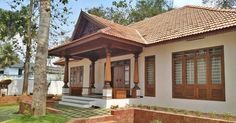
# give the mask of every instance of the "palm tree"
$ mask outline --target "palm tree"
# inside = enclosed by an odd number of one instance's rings
[[[0,46],[0,68],[4,68],[10,66],[14,64],[17,64],[19,62],[19,58],[17,54],[15,53],[13,48],[11,44],[10,43],[6,43]]]

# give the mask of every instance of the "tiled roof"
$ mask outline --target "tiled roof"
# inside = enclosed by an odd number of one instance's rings
[[[87,14],[91,17],[96,21],[100,22],[101,23],[107,27],[100,30],[100,31],[105,34],[111,35],[117,37],[126,39],[131,40],[136,42],[145,44],[145,40],[143,38],[135,28],[129,28],[131,27],[121,25],[105,19],[91,14]]]
[[[96,32],[87,36],[82,37],[78,40],[94,35],[92,34],[97,34],[101,33],[112,36],[125,39],[147,45],[150,44],[167,41],[174,39],[180,38],[197,34],[218,30],[230,27],[236,27],[236,10],[232,9],[220,9],[207,7],[193,6],[187,6],[180,8],[161,14],[155,16],[126,26],[121,25],[94,15],[88,14],[86,13],[90,18],[99,23],[105,27]],[[67,42],[59,46],[52,48],[54,49],[58,48],[75,43],[74,41],[72,42]]]
[[[137,29],[146,41],[146,44],[150,44],[183,37],[206,32],[222,29],[224,28],[236,26],[236,10],[210,8],[208,7],[190,6],[187,6],[180,8],[152,17],[136,23],[129,25],[129,27],[136,29]]]

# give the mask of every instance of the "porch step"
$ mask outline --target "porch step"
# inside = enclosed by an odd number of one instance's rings
[[[71,106],[85,108],[89,108],[93,106],[94,104],[94,100],[82,97],[72,96],[62,96],[62,101],[59,102],[59,104]]]

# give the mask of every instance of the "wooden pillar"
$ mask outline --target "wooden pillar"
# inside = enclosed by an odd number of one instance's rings
[[[105,74],[105,79],[104,88],[111,88],[110,84],[111,82],[111,52],[109,48],[106,48],[106,59]]]
[[[93,93],[94,93],[95,89],[95,84],[94,86],[95,82],[95,63],[97,59],[90,59],[91,63],[90,76],[90,87],[89,85],[90,89],[90,94]]]
[[[140,87],[138,86],[139,82],[139,70],[138,61],[139,53],[135,53],[134,56],[135,60],[134,65],[134,81],[133,79],[134,83],[134,86],[132,92],[132,97],[139,97],[140,95]]]
[[[69,80],[68,82],[69,77],[68,79],[69,73],[69,58],[67,57],[65,57],[64,71],[64,85],[62,91],[63,94],[69,94],[69,88],[68,84]]]
[[[140,89],[138,85],[139,83],[139,71],[138,60],[139,54],[135,54],[134,56],[135,60],[134,65],[134,85],[135,83],[134,89]]]
[[[111,81],[111,52],[109,48],[106,48],[106,61],[105,72],[105,76],[103,92],[103,98],[109,99],[112,98],[112,94]]]

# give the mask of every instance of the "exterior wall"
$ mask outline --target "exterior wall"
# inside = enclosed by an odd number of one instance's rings
[[[82,66],[84,67],[83,74],[83,88],[82,95],[84,95],[88,94],[89,82],[90,68],[90,66],[91,62],[87,59],[82,59],[84,60],[76,61],[69,62],[69,74],[70,72],[70,68],[78,66]],[[70,80],[70,73],[69,75],[69,82]]]
[[[9,68],[4,69],[4,73],[5,75],[9,75],[18,76],[19,68],[11,68],[7,67]]]
[[[100,59],[96,61],[95,66],[95,93],[102,93],[102,91],[104,84],[104,77],[105,63],[106,59]],[[89,87],[89,77],[90,71],[89,66],[90,68],[91,61],[87,59],[82,59],[84,60],[76,61],[69,62],[69,72],[70,74],[70,69],[71,67],[80,66],[84,66],[84,76],[83,87],[85,88]],[[130,87],[132,88],[134,86],[133,81],[133,75],[134,63],[134,59],[133,55],[123,55],[125,56],[113,57],[112,56],[111,61],[117,61],[121,60],[130,59],[131,61],[131,66],[130,64],[131,69],[130,83],[131,83]],[[85,94],[86,94],[86,90],[82,92]]]
[[[229,33],[220,34],[206,37],[203,39],[191,41],[184,41],[166,44],[145,48],[143,52],[139,58],[140,84],[142,92],[142,95],[144,95],[144,60],[145,56],[154,55],[156,56],[156,98],[150,97],[145,97],[138,102],[132,102],[138,104],[138,103],[161,106],[177,108],[191,110],[197,110],[205,112],[214,112],[221,113],[228,112],[232,113],[236,116],[236,97],[235,95],[236,91],[235,86],[236,88],[236,78],[235,74],[236,70],[236,64],[235,66],[236,60],[236,32],[227,32]],[[216,101],[200,100],[182,99],[172,98],[172,53],[175,52],[203,48],[210,47],[219,46],[224,44],[224,50],[225,72],[225,91],[226,101]]]
[[[13,80],[12,81],[11,84],[8,85],[8,90],[6,89],[1,89],[0,91],[5,94],[10,95],[21,95],[22,93],[23,83],[23,79],[22,77],[10,76],[0,76],[0,80],[9,79]],[[61,95],[62,93],[62,88],[64,84],[64,82],[59,80],[55,81],[57,80],[52,80],[50,85],[48,89],[48,94],[52,94]],[[29,78],[28,83],[29,81],[28,86],[28,94],[33,93],[33,90],[34,82],[33,78]]]
[[[140,54],[139,61],[139,75],[140,81],[141,95],[144,95],[144,62],[145,56],[155,55],[156,61],[156,97],[145,97],[138,100],[130,100],[129,104],[140,104],[153,105],[167,107],[177,108],[189,110],[194,110],[206,112],[212,112],[223,113],[228,112],[236,115],[236,106],[235,108],[236,100],[236,95],[235,97],[236,89],[236,76],[234,75],[236,71],[236,35],[236,31],[232,32],[224,33],[205,37],[204,39],[200,39],[192,41],[182,41],[176,42],[160,45],[144,48],[143,52]],[[224,44],[224,51],[225,73],[225,91],[226,101],[218,101],[200,100],[182,99],[172,98],[172,53],[175,52],[210,47],[219,46]],[[102,91],[104,80],[104,67],[105,59],[101,59],[96,62],[95,67],[95,82],[96,92],[102,93]],[[75,62],[71,62],[69,65],[70,67],[84,65],[84,87],[88,87],[89,83],[89,66],[91,62],[86,59],[79,61]],[[112,57],[112,61],[131,59],[131,88],[134,86],[133,81],[133,76],[134,60],[133,55],[124,55],[126,56]]]

